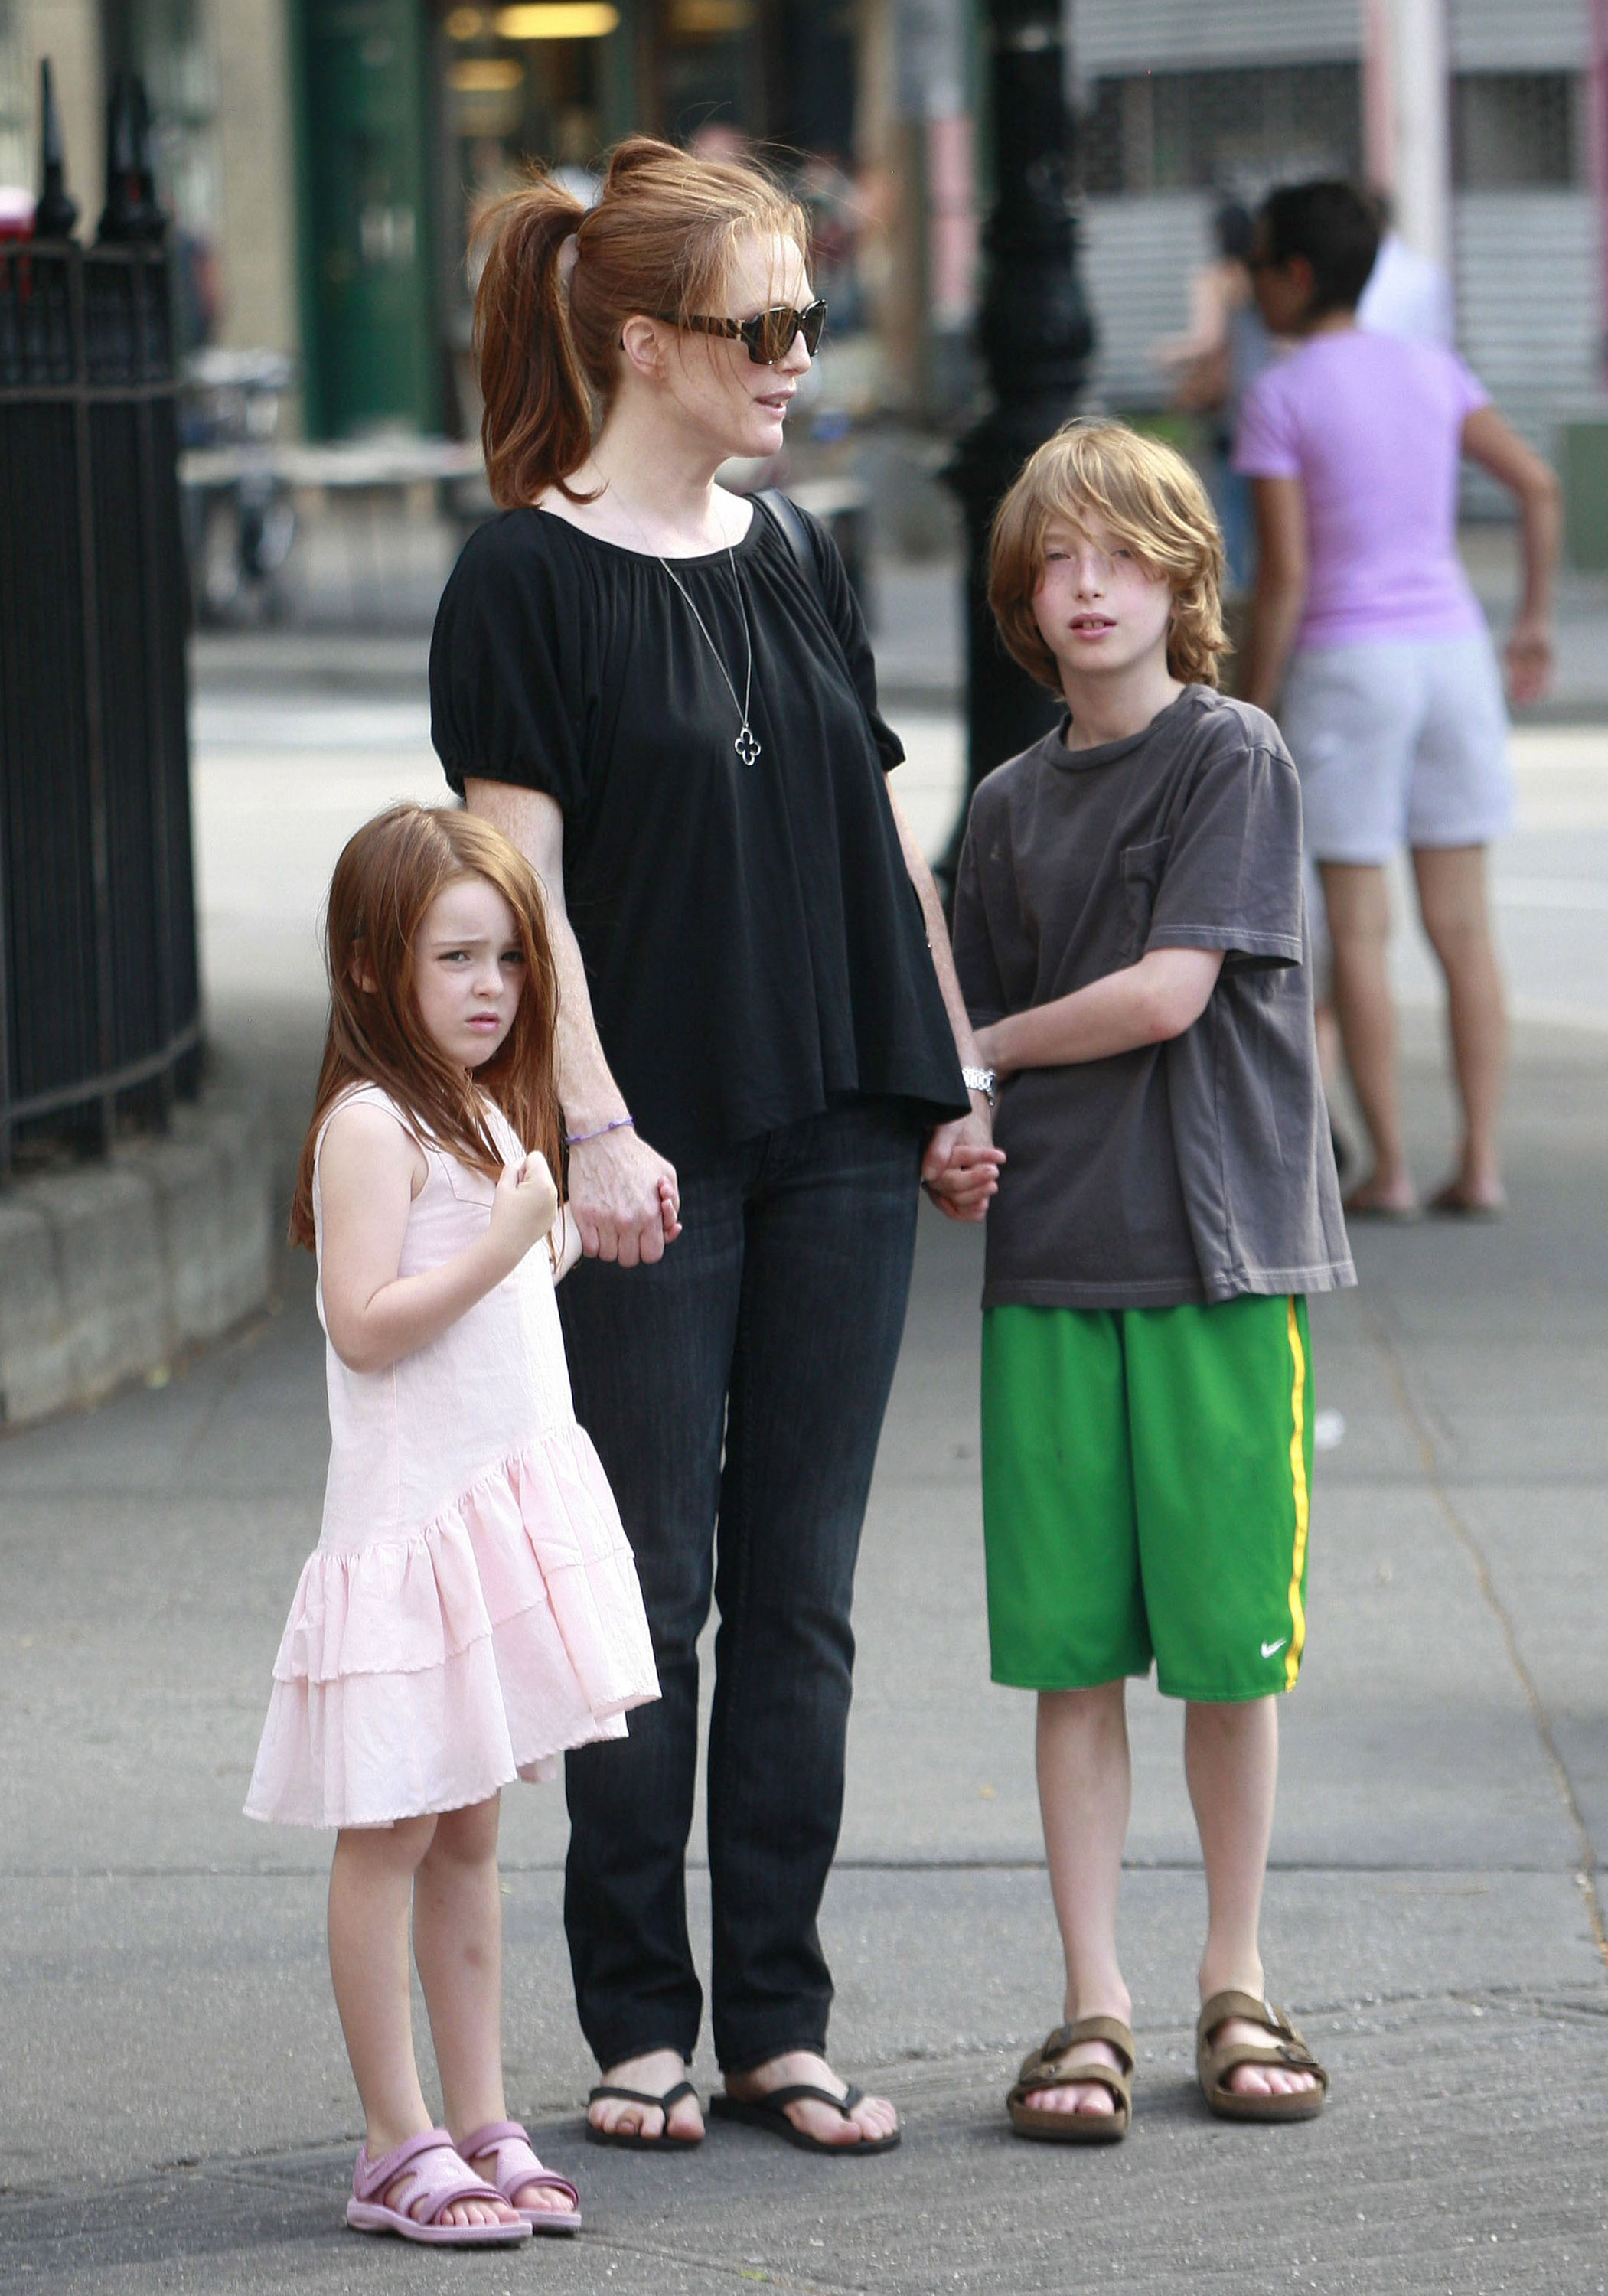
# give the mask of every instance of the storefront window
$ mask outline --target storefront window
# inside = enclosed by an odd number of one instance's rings
[[[479,205],[512,185],[524,163],[536,159],[558,167],[584,198],[591,185],[589,169],[603,140],[608,56],[604,52],[619,28],[619,11],[610,4],[480,6],[459,4],[447,11],[441,26],[447,143],[465,230]]]
[[[218,94],[216,63],[207,32],[202,0],[111,0],[104,13],[108,71],[132,70],[143,78],[152,109],[158,197],[173,221],[182,341],[187,348],[209,341],[220,317],[216,256],[221,226],[221,179],[217,125]]]
[[[32,174],[29,130],[32,92],[24,62],[18,0],[0,0],[0,187],[17,188],[31,186]]]
[[[1323,175],[1356,176],[1361,165],[1360,80],[1351,63],[1320,63],[1149,73],[1095,80],[1079,137],[1083,187],[1092,194],[1145,195],[1178,191],[1232,189],[1256,197],[1276,181]]]
[[[611,131],[622,42],[620,9],[602,0],[573,0],[571,4],[450,5],[439,19],[438,42],[442,132],[443,296],[459,426],[471,430],[479,418],[468,353],[473,283],[471,247],[476,217],[490,201],[514,186],[531,160],[552,166],[578,197],[587,201],[595,193],[595,162]]]
[[[1453,175],[1457,189],[1476,191],[1579,187],[1587,181],[1584,82],[1580,73],[1557,72],[1459,73],[1453,83]]]
[[[750,0],[660,0],[657,106],[666,134],[695,148],[702,141],[718,151],[721,138],[752,134],[761,116],[759,42],[753,37],[758,11]]]
[[[439,292],[455,401],[448,420],[466,436],[477,427],[480,409],[470,355],[476,220],[491,201],[514,186],[532,161],[551,168],[582,201],[595,196],[597,163],[609,144],[632,128],[659,134],[710,157],[767,148],[809,208],[816,237],[815,284],[832,304],[831,340],[839,348],[864,321],[858,272],[866,202],[854,160],[855,20],[848,5],[767,9],[745,0],[537,0],[537,4],[496,4],[496,0],[440,0],[435,19],[439,153]]]

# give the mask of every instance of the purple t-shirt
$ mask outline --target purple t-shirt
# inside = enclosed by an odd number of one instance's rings
[[[1317,337],[1257,379],[1244,402],[1234,456],[1234,468],[1250,477],[1297,477],[1305,498],[1310,575],[1297,648],[1464,636],[1485,625],[1455,547],[1461,430],[1469,413],[1488,403],[1488,394],[1456,354],[1438,344],[1350,330]]]

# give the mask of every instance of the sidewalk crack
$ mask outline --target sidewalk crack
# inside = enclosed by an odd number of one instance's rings
[[[1598,1862],[1585,1816],[1537,1684],[1522,1651],[1514,1624],[1498,1592],[1484,1551],[1450,1496],[1441,1474],[1437,1447],[1428,1417],[1414,1395],[1398,1343],[1384,1317],[1371,1302],[1366,1309],[1399,1408],[1418,1447],[1423,1477],[1442,1516],[1468,1560],[1481,1596],[1497,1628],[1577,1844],[1575,1879],[1582,1895],[1597,1954],[1608,1970],[1608,1931],[1596,1881]]]

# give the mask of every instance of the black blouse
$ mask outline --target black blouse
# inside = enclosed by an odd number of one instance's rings
[[[685,596],[660,562],[530,508],[503,512],[470,537],[442,598],[430,655],[433,741],[455,790],[469,776],[517,783],[549,793],[563,810],[566,906],[585,961],[600,1040],[643,1138],[689,1168],[734,1144],[822,1111],[832,1095],[857,1093],[905,1098],[929,1124],[966,1112],[969,1103],[882,777],[904,751],[876,709],[874,668],[862,619],[834,545],[811,520],[820,583],[811,583],[773,516],[759,504],[735,550],[672,561]],[[734,747],[742,717],[709,641],[741,697],[747,683],[743,605],[752,644],[751,723],[762,751],[745,765]]]

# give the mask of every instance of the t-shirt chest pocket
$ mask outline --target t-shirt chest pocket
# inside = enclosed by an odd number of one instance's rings
[[[1123,904],[1123,964],[1133,964],[1144,955],[1151,929],[1156,898],[1172,842],[1169,836],[1123,848],[1120,856]]]

